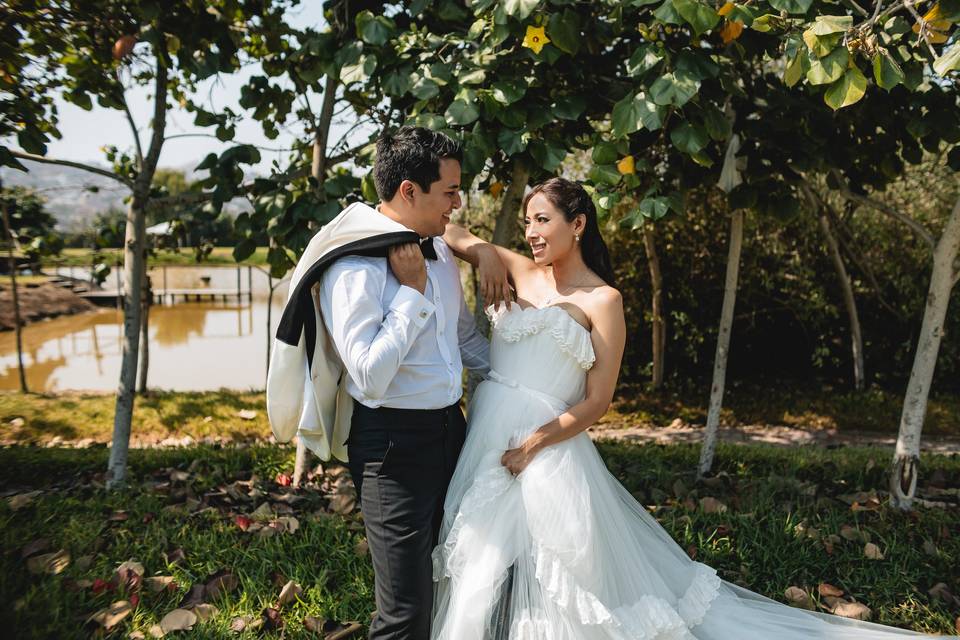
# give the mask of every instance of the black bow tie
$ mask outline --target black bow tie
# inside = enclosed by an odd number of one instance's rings
[[[432,236],[423,240],[421,240],[419,246],[424,258],[434,260],[438,259]]]

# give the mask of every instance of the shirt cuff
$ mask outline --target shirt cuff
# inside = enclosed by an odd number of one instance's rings
[[[435,310],[435,306],[422,294],[418,291],[402,284],[397,291],[389,306],[390,310],[401,314],[411,319],[418,328],[422,328],[426,323]]]

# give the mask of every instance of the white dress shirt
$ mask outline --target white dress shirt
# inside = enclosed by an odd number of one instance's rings
[[[322,318],[348,376],[346,390],[354,398],[369,407],[437,409],[456,403],[462,395],[462,366],[485,373],[489,370],[489,343],[477,330],[463,297],[458,267],[448,246],[439,238],[432,238],[438,260],[426,260],[427,282],[424,293],[400,284],[390,269],[386,258],[358,256],[340,258],[328,268],[322,278],[319,294]]]

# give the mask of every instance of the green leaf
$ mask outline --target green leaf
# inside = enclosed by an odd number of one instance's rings
[[[528,148],[530,153],[545,171],[552,172],[556,170],[561,164],[567,153],[564,148],[555,146],[541,141],[535,141],[530,143]]]
[[[673,4],[680,16],[694,28],[695,34],[699,36],[702,33],[713,29],[720,20],[720,17],[714,9],[708,5],[698,0],[673,0]]]
[[[704,110],[703,116],[705,129],[712,139],[719,141],[726,140],[730,135],[732,131],[732,126],[729,120],[720,109],[714,106],[710,106]]]
[[[654,15],[657,19],[666,24],[681,24],[683,20],[674,4],[673,0],[666,0],[654,11]]]
[[[386,94],[391,96],[400,97],[407,93],[410,89],[412,84],[411,75],[411,70],[408,68],[402,68],[387,75],[383,83],[383,89]]]
[[[236,262],[241,262],[252,256],[257,247],[255,239],[251,238],[244,238],[233,248],[232,255]]]
[[[685,50],[680,52],[676,60],[675,66],[677,70],[686,72],[695,79],[702,80],[708,78],[716,78],[719,74],[719,65],[712,61],[709,55],[706,51],[694,50]]]
[[[26,172],[29,170],[24,165],[20,163],[18,159],[11,154],[8,148],[4,146],[0,146],[0,166],[5,166],[14,168]]]
[[[640,46],[636,49],[627,62],[627,73],[632,76],[638,77],[655,67],[658,63],[662,61],[664,56],[663,52],[652,45],[649,44]]]
[[[411,93],[420,100],[428,100],[438,95],[439,93],[439,87],[435,81],[422,75],[421,75],[414,83],[410,90]]]
[[[612,132],[615,137],[622,137],[639,130],[644,127],[652,131],[659,129],[662,124],[660,110],[642,92],[635,95],[631,94],[615,104],[612,114]]]
[[[486,78],[486,74],[485,70],[481,68],[477,68],[461,75],[458,80],[461,85],[483,84]]]
[[[960,69],[960,43],[954,43],[951,48],[938,57],[933,63],[933,69],[938,75],[945,76],[949,71]]]
[[[844,73],[849,61],[849,54],[846,47],[841,46],[837,48],[825,57],[821,58],[817,58],[814,56],[809,56],[809,61],[810,67],[806,75],[808,82],[813,85],[829,84],[838,80]]]
[[[803,40],[811,52],[817,57],[823,57],[827,55],[837,47],[841,39],[843,34],[839,33],[828,34],[823,36],[818,36],[814,34],[812,29],[808,29],[802,33]]]
[[[875,80],[878,86],[887,90],[891,89],[903,81],[904,77],[903,71],[887,50],[881,47],[875,55],[873,59],[873,68]]]
[[[556,13],[551,16],[547,28],[547,34],[553,44],[562,51],[571,55],[576,55],[580,48],[581,43],[580,24],[579,15],[574,11],[568,8],[561,13]]]
[[[557,98],[551,109],[554,116],[560,119],[571,120],[577,120],[583,112],[586,106],[586,102],[584,98],[580,96],[565,96]]]
[[[670,136],[675,147],[681,151],[690,155],[698,153],[707,143],[709,139],[707,132],[701,127],[693,125],[688,122],[684,122],[672,130]]]
[[[526,85],[518,81],[508,80],[494,83],[492,87],[492,94],[495,100],[504,105],[509,105],[521,99],[526,94]]]
[[[378,46],[385,44],[390,38],[395,28],[394,22],[382,15],[376,16],[368,10],[364,10],[357,14],[355,22],[356,26],[357,34],[363,41],[373,45]]]
[[[947,164],[953,171],[960,172],[960,146],[956,146],[948,153],[947,158]]]
[[[375,55],[371,54],[367,55],[362,55],[356,63],[343,66],[341,69],[340,80],[346,85],[367,80],[373,73],[377,65],[377,59]]]
[[[787,66],[784,75],[784,82],[789,87],[793,87],[806,73],[809,67],[808,55],[806,51],[798,51],[797,53]]]
[[[508,129],[502,129],[498,135],[497,140],[500,147],[508,157],[521,152],[526,149],[527,142],[524,136],[521,132]]]
[[[29,126],[19,131],[17,135],[18,142],[23,149],[28,153],[39,155],[45,155],[47,150],[44,138],[34,126]]]
[[[379,198],[376,188],[372,170],[364,175],[361,181],[361,192],[366,202],[371,203],[377,202]]]
[[[854,66],[847,69],[841,78],[829,86],[824,96],[825,103],[835,110],[855,103],[861,99],[865,93],[867,80],[858,67]]]
[[[420,126],[436,131],[446,128],[447,122],[445,118],[436,114],[424,112],[417,115],[415,119],[415,123]]]
[[[503,8],[507,15],[513,16],[520,20],[525,20],[539,4],[539,0],[505,0],[502,4]]]
[[[697,92],[700,86],[700,81],[685,71],[679,70],[672,73],[665,74],[658,78],[650,88],[650,96],[657,105],[667,105],[671,104],[680,107],[690,100]]]
[[[782,11],[793,14],[805,14],[812,4],[812,0],[770,0],[770,5],[775,8]]]
[[[661,196],[649,197],[642,200],[638,208],[640,214],[644,217],[654,221],[658,220],[666,216],[670,209],[670,204],[668,198]]]
[[[611,185],[615,185],[619,183],[622,177],[614,164],[604,165],[596,164],[592,167],[588,174],[588,179],[594,183]]]
[[[452,124],[464,126],[473,122],[479,118],[479,112],[476,106],[471,102],[466,102],[462,100],[454,100],[450,105],[446,111],[445,116],[448,122]]]
[[[841,33],[845,32],[853,26],[853,17],[849,15],[818,15],[810,29],[814,35],[823,36],[835,33]]]
[[[601,142],[594,146],[590,157],[595,164],[613,164],[619,159],[620,155],[615,144],[608,142]]]

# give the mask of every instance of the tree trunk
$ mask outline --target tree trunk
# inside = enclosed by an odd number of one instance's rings
[[[517,218],[526,188],[530,178],[530,168],[518,158],[514,162],[511,173],[510,183],[506,190],[501,206],[496,218],[491,243],[508,248],[512,244],[518,227]],[[484,335],[489,335],[489,322],[484,310],[484,305],[478,286],[478,280],[474,277],[476,300],[474,312],[475,323],[479,332]],[[471,371],[468,375],[467,388],[468,396],[483,378]]]
[[[108,469],[108,486],[122,485],[125,481],[134,402],[134,394],[137,370],[141,316],[141,293],[144,269],[143,250],[145,235],[145,198],[137,193],[128,207],[124,247],[124,326],[121,356],[121,369],[115,407],[114,426]]]
[[[915,493],[919,466],[920,438],[930,389],[940,344],[944,331],[944,322],[952,289],[959,274],[955,272],[954,262],[960,250],[960,199],[958,199],[933,253],[933,266],[920,335],[904,401],[898,436],[890,472],[891,505],[904,510],[910,510]]]
[[[140,339],[139,377],[137,387],[137,393],[142,395],[147,393],[147,383],[149,364],[149,312],[152,302],[152,295],[149,277],[147,274],[147,269],[145,264],[143,282]]]
[[[125,231],[124,254],[124,329],[121,353],[121,368],[115,406],[113,435],[107,473],[107,487],[121,486],[125,483],[134,401],[134,395],[138,362],[141,313],[141,291],[145,272],[145,221],[150,189],[163,144],[166,118],[167,74],[163,53],[157,52],[157,65],[155,79],[153,126],[150,147],[135,181],[131,201],[128,207]]]
[[[726,369],[738,281],[739,264],[742,245],[744,213],[742,209],[736,209],[731,215],[729,247],[722,307],[707,420],[697,473],[697,478],[701,478],[710,471],[716,447],[717,434],[724,390]]]
[[[4,232],[8,242],[8,254],[14,311],[15,337],[20,388],[22,393],[29,393],[23,362],[22,337],[22,322],[20,313],[16,275],[17,266],[14,254],[14,242],[7,205],[4,200],[2,209]]]
[[[663,383],[664,375],[665,329],[662,300],[662,274],[656,247],[655,229],[650,221],[645,221],[642,227],[644,245],[651,279],[652,295],[652,350],[653,356],[652,385],[654,389],[660,389]]]
[[[845,267],[838,243],[830,224],[828,217],[824,211],[820,210],[818,214],[820,225],[824,233],[830,254],[842,291],[850,327],[850,333],[854,370],[854,386],[857,391],[863,391],[865,384],[865,373],[862,335],[856,302],[851,281]]]

